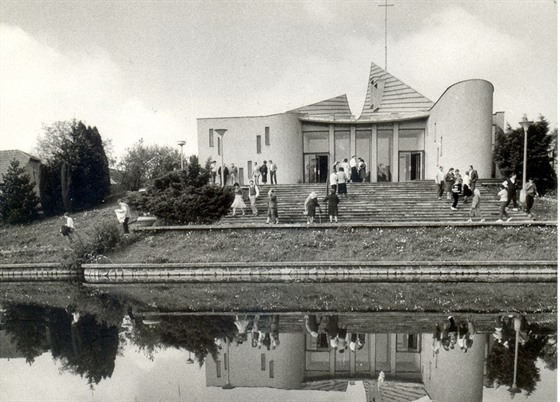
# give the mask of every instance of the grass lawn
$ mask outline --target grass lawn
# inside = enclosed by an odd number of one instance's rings
[[[516,311],[530,313],[557,312],[556,283],[532,283],[528,285],[520,283],[423,283],[419,286],[415,283],[303,283],[281,284],[256,283],[244,284],[153,284],[83,285],[60,282],[0,283],[0,303],[32,303],[63,308],[70,304],[79,305],[83,311],[110,317],[115,309],[122,310],[125,304],[129,304],[141,310],[174,311],[214,311],[218,312],[241,311],[308,311],[371,312],[375,311],[466,312],[491,313]]]
[[[557,227],[505,227],[472,227],[365,229],[340,228],[336,229],[307,228],[284,230],[270,228],[251,230],[224,230],[135,235],[121,241],[107,257],[113,262],[153,262],[277,261],[374,260],[481,260],[557,260]],[[72,257],[71,244],[58,232],[64,221],[61,217],[45,218],[29,225],[0,225],[0,263],[19,263],[60,262]],[[99,208],[73,214],[77,231],[87,240],[94,224],[102,220],[107,220],[119,226],[113,211],[118,205],[111,203]],[[536,202],[535,213],[540,219],[556,219],[557,202],[556,198],[541,198]]]
[[[444,227],[440,228],[413,228],[369,229],[365,228],[311,229],[302,228],[288,231],[281,229],[237,230],[227,229],[208,232],[202,231],[148,235],[139,239],[126,248],[113,253],[108,257],[115,262],[142,262],[161,263],[165,262],[274,261],[339,261],[362,260],[372,261],[389,260],[401,261],[502,260],[557,260],[557,227]]]

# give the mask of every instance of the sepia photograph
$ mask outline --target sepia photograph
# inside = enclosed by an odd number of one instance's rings
[[[0,0],[0,401],[135,402],[491,402],[508,401],[549,402],[558,401],[557,342],[558,304],[558,4],[553,0]]]

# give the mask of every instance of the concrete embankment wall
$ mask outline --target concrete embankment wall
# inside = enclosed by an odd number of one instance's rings
[[[449,261],[441,262],[327,262],[221,263],[179,263],[157,264],[84,264],[84,277],[86,282],[264,282],[293,282],[337,281],[350,282],[390,282],[394,281],[413,282],[417,281],[432,282],[452,281],[459,282],[473,282],[536,281],[545,282],[556,281],[557,273],[557,265],[555,261],[520,262],[522,261],[480,262]]]

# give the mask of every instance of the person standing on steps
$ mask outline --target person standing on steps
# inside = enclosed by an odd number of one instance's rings
[[[267,184],[267,176],[268,172],[267,161],[265,160],[261,166],[260,168],[260,172],[262,176],[262,184],[265,185]]]
[[[446,177],[443,166],[439,166],[439,169],[436,174],[435,181],[436,186],[437,190],[437,194],[438,200],[441,199],[445,188],[445,181]]]
[[[268,204],[267,219],[266,224],[272,223],[277,224],[279,223],[278,217],[277,204],[277,197],[274,189],[270,189],[268,193]]]
[[[230,182],[232,186],[236,184],[234,183],[238,183],[238,169],[233,162],[232,164],[231,162],[230,173]],[[239,184],[238,185],[239,187]]]
[[[246,215],[244,210],[246,206],[243,200],[243,195],[238,183],[234,183],[233,190],[235,197],[231,207],[233,209],[232,213],[232,217],[236,215],[236,209],[239,208],[242,210],[242,215]]]
[[[327,210],[329,217],[330,222],[332,223],[334,218],[335,223],[338,223],[338,205],[340,200],[336,193],[335,189],[330,189],[330,194],[326,197],[324,198],[323,202],[327,202]]]
[[[457,210],[458,201],[462,183],[460,175],[456,176],[451,190],[452,192],[453,199],[453,203],[451,207],[452,210]]]
[[[496,222],[510,221],[512,219],[508,214],[506,208],[508,204],[508,202],[509,194],[507,189],[508,183],[508,181],[504,181],[501,186],[501,190],[499,191],[498,195],[500,202],[500,216],[498,220]]]
[[[448,172],[445,176],[445,190],[447,195],[447,199],[450,200],[452,197],[452,187],[455,181],[454,171],[455,170],[451,167]]]
[[[472,222],[472,219],[476,217],[481,217],[480,222],[484,222],[485,220],[482,216],[480,206],[481,197],[479,189],[475,189],[473,192],[473,196],[472,203],[470,211],[470,217],[467,222]]]
[[[525,211],[528,217],[532,218],[534,217],[531,212],[534,202],[534,197],[539,195],[536,188],[533,178],[529,178],[527,183],[525,185],[526,200]]]
[[[277,185],[277,177],[276,173],[278,168],[275,162],[274,164],[272,160],[269,160],[269,166],[270,180],[270,184],[273,185]]]
[[[518,211],[517,199],[517,176],[514,172],[509,179],[507,181],[507,196],[508,194],[506,209],[510,204],[513,200],[513,209],[514,211]]]
[[[351,182],[357,182],[359,177],[356,155],[353,155],[350,160],[349,165],[351,170],[350,177]]]
[[[261,172],[260,171],[260,167],[258,164],[258,162],[254,162],[253,171],[252,175],[253,175],[254,184],[257,185],[261,184],[260,183]]]
[[[316,192],[311,192],[310,194],[305,201],[304,206],[304,212],[306,213],[307,217],[307,224],[310,224],[314,222],[315,215],[317,207],[319,209],[319,213],[321,213],[321,208],[319,203],[317,199],[318,196]]]
[[[469,172],[470,186],[471,190],[474,191],[476,187],[476,184],[479,178],[478,173],[475,169],[474,171],[473,165],[470,165],[468,171]]]
[[[361,158],[358,158],[358,170],[359,182],[366,182],[367,176],[367,165],[365,161]]]
[[[329,183],[330,189],[334,190],[336,193],[337,189],[338,177],[335,169],[330,175],[329,178]]]
[[[342,196],[343,194],[346,199],[348,198],[347,187],[348,176],[344,168],[345,167],[339,167],[339,171],[337,173],[337,182],[338,194]]]
[[[463,191],[464,199],[463,203],[467,203],[470,196],[472,196],[472,192],[470,180],[470,176],[468,171],[466,171],[464,176],[463,177]]]
[[[256,206],[256,199],[258,198],[259,194],[259,189],[258,187],[253,180],[250,180],[249,185],[249,198],[252,211],[253,215],[256,216],[258,215],[258,210]]]

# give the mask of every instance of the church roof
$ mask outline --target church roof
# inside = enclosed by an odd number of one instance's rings
[[[31,159],[32,160],[40,163],[40,159],[34,156],[22,151],[18,150],[0,150],[0,174],[5,174],[10,166],[12,161],[15,160],[19,161],[19,168],[25,168]]]
[[[336,97],[288,111],[290,113],[303,113],[307,115],[307,117],[328,118],[334,115],[334,119],[350,119],[352,116],[347,97],[346,95],[341,95]]]
[[[363,108],[362,113],[358,120],[378,120],[383,118],[383,116],[390,116],[394,118],[412,117],[416,115],[419,117],[426,116],[430,109],[434,104],[433,102],[372,62],[368,83],[367,92]]]

